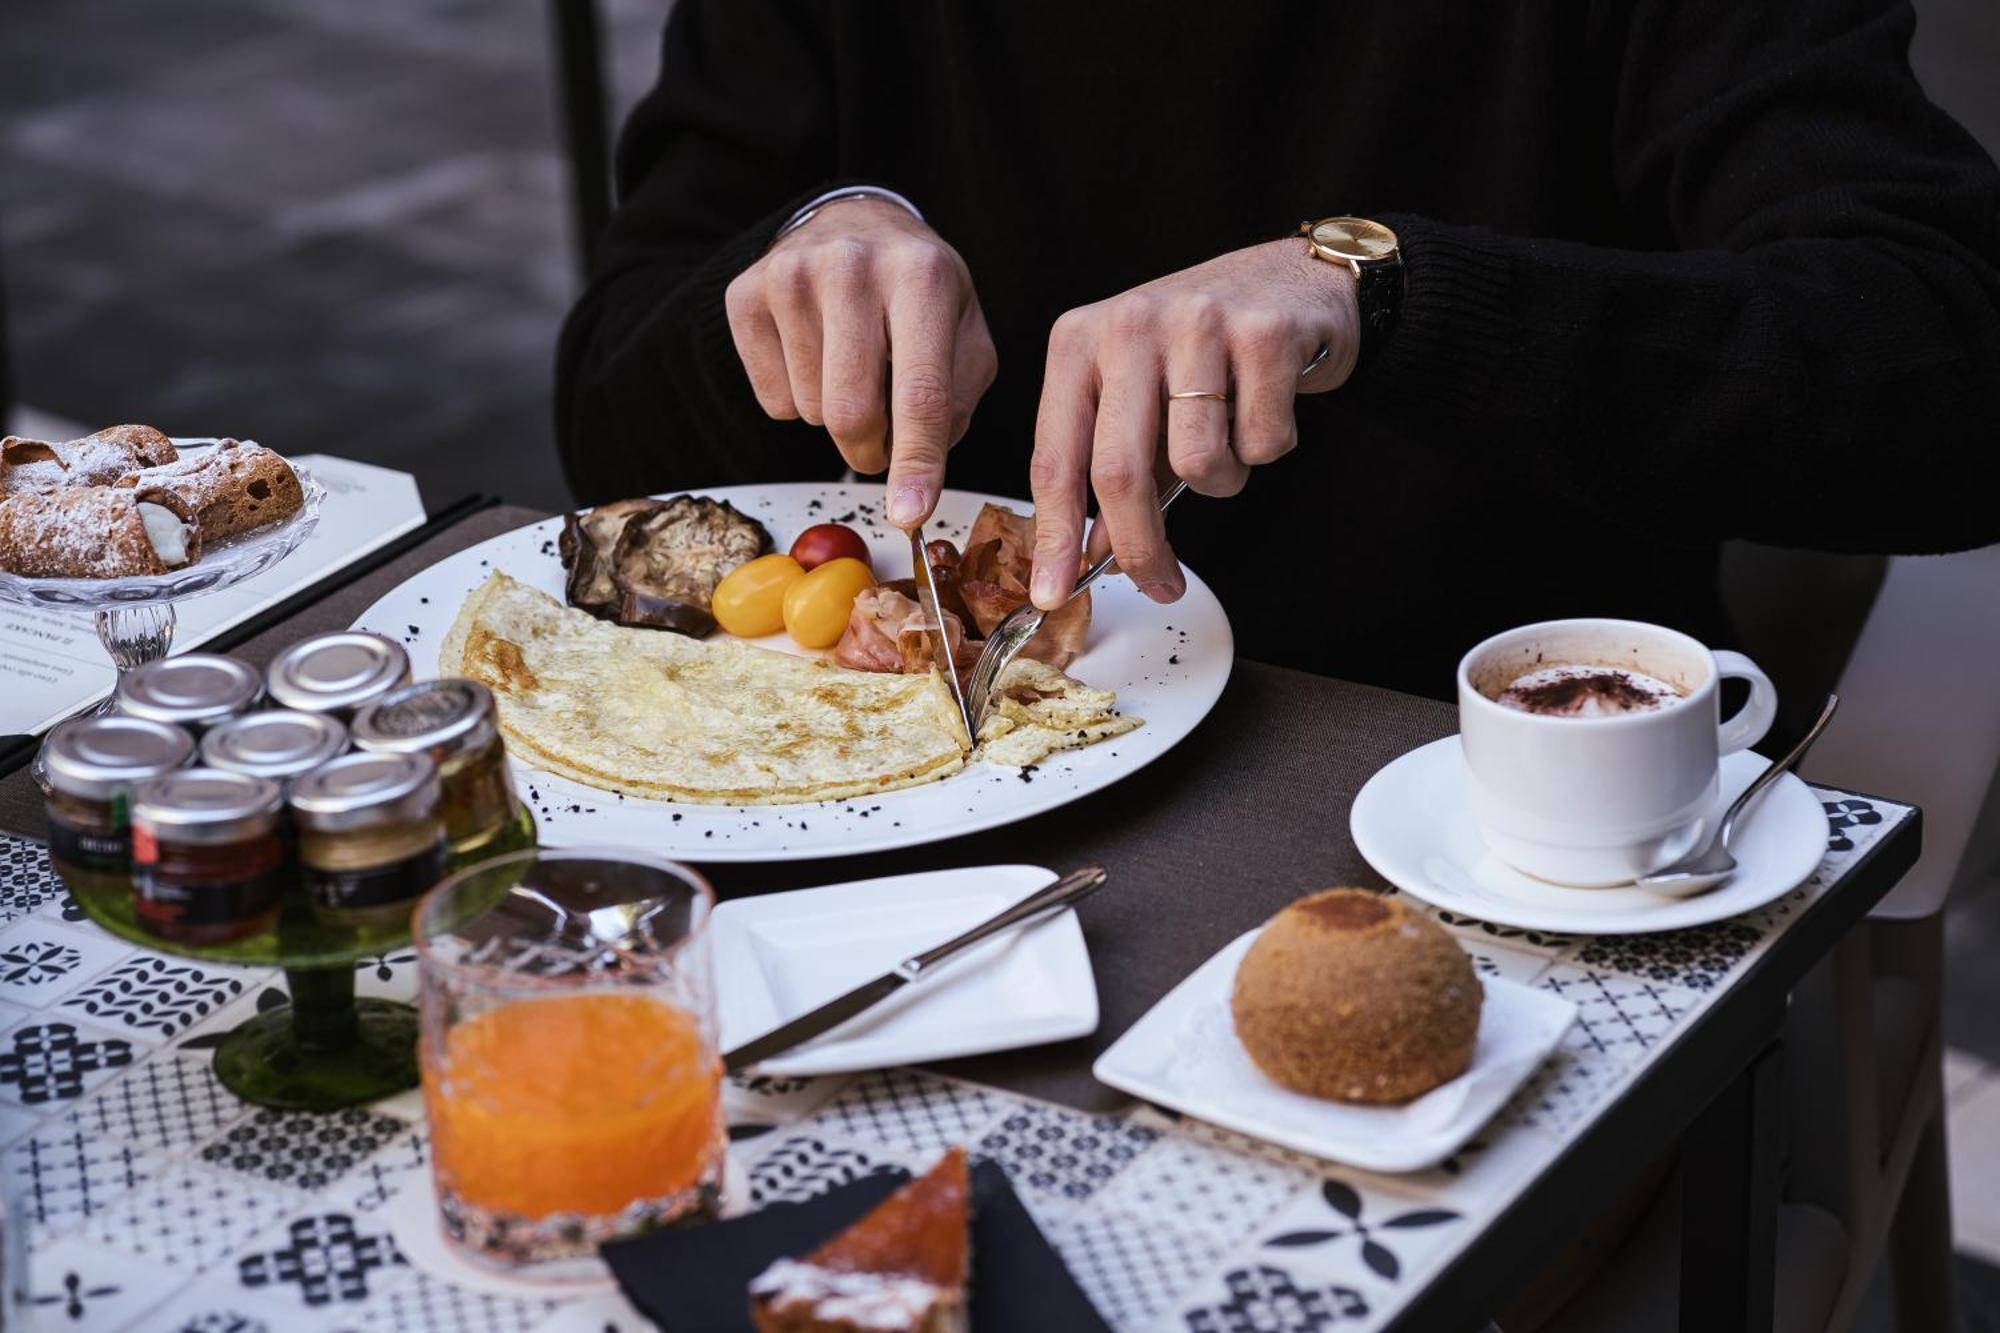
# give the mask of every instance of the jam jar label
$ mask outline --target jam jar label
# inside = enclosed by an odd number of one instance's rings
[[[129,825],[120,825],[112,832],[88,830],[71,825],[52,816],[48,822],[48,846],[51,859],[83,870],[119,874],[129,872],[133,852],[132,838]]]
[[[258,924],[277,907],[283,890],[283,875],[276,866],[238,878],[200,879],[164,873],[157,864],[141,860],[134,873],[135,911],[141,920],[157,928],[221,927]]]
[[[329,912],[355,912],[413,902],[445,877],[449,853],[441,840],[430,848],[402,860],[374,867],[354,869],[326,869],[307,865],[303,872],[310,899],[316,908]]]

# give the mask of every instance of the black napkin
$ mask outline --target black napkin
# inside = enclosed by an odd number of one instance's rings
[[[625,1295],[666,1333],[750,1332],[748,1284],[776,1258],[805,1255],[879,1203],[909,1178],[904,1172],[867,1176],[800,1204],[778,1203],[734,1219],[607,1244],[602,1251]],[[1022,1329],[1072,1330],[1091,1333],[1107,1328],[1014,1192],[1004,1172],[991,1162],[973,1166],[970,1323],[975,1333]]]

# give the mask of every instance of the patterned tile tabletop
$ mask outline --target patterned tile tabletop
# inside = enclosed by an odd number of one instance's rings
[[[850,1078],[733,1080],[726,1092],[736,1193],[752,1205],[807,1198],[872,1171],[923,1167],[954,1142],[997,1162],[1113,1328],[1201,1333],[1305,1333],[1381,1327],[1660,1052],[1885,831],[1910,815],[1908,808],[1821,790],[1831,830],[1828,854],[1812,880],[1775,904],[1735,920],[1666,935],[1569,939],[1437,913],[1465,943],[1481,972],[1541,986],[1578,1004],[1579,1018],[1557,1051],[1470,1145],[1437,1169],[1384,1177],[1301,1156],[1144,1106],[1097,1117],[903,1069]],[[410,1267],[391,1239],[384,1206],[402,1187],[425,1184],[427,1140],[415,1095],[327,1116],[276,1112],[244,1105],[217,1082],[208,1064],[222,1033],[283,996],[280,972],[192,964],[118,943],[82,918],[34,844],[0,837],[0,1160],[28,1214],[34,1328],[201,1333],[408,1330],[423,1333],[633,1333],[648,1325],[617,1295],[555,1303],[467,1291]],[[414,960],[405,952],[358,965],[362,993],[410,996]]]

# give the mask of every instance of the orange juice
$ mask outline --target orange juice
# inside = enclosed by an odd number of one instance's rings
[[[702,1181],[720,1146],[720,1062],[704,1049],[692,1015],[673,1005],[638,993],[592,992],[510,1002],[455,1026],[445,1036],[442,1061],[425,1061],[424,1086],[440,1187],[477,1208],[534,1218],[556,1213],[615,1214],[639,1199],[666,1199],[689,1191]]]

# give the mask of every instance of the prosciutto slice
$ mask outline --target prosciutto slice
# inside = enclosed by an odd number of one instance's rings
[[[852,669],[888,673],[921,674],[929,672],[933,665],[928,619],[918,601],[895,586],[885,584],[863,591],[857,598],[847,627],[834,650],[835,663]],[[968,646],[962,620],[948,609],[941,617],[950,649],[962,675],[968,673],[977,655],[977,644]]]
[[[961,596],[982,636],[990,636],[1001,620],[1029,601],[1028,586],[1035,532],[1033,517],[1020,515],[1004,507],[988,504],[982,509],[968,533],[965,553],[959,562],[957,584]],[[1050,615],[1023,653],[1060,669],[1067,666],[1082,649],[1091,617],[1091,596],[1086,592]]]

